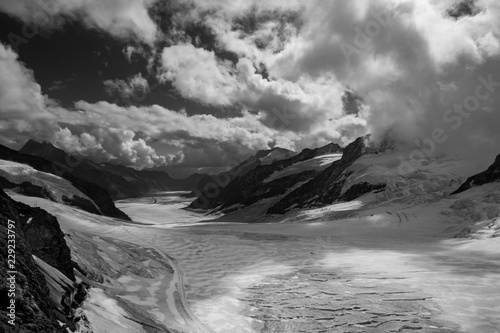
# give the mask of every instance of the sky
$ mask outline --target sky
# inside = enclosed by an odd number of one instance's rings
[[[424,154],[457,154],[471,157],[487,165],[499,153],[500,97],[500,3],[496,0],[312,0],[308,1],[288,0],[4,0],[0,2],[0,144],[18,149],[29,139],[50,142],[69,153],[83,155],[95,161],[116,163],[139,168],[164,167],[183,175],[206,168],[223,168],[236,164],[259,150],[281,147],[297,151],[334,142],[344,145],[368,133],[376,144],[386,138],[415,148],[411,155],[402,157],[414,163]]]

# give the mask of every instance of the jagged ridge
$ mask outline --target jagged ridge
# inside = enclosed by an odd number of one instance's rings
[[[190,195],[192,197],[198,197],[202,196],[204,191],[208,189],[212,192],[214,187],[222,188],[226,186],[237,177],[245,176],[250,171],[256,168],[257,166],[270,164],[280,160],[286,159],[296,155],[296,153],[287,149],[276,147],[269,150],[261,150],[241,163],[231,169],[231,170],[214,175],[204,175],[199,181]]]
[[[188,208],[213,209],[220,206],[227,207],[237,204],[249,204],[268,197],[283,194],[295,184],[313,177],[316,171],[305,172],[281,178],[267,183],[263,181],[272,174],[296,163],[329,153],[339,152],[343,149],[336,144],[332,143],[316,149],[305,149],[300,153],[290,158],[277,161],[268,165],[260,165],[254,168],[243,175],[235,177],[226,187],[213,187],[202,192],[198,198]]]
[[[457,194],[476,186],[480,186],[489,183],[495,182],[500,180],[500,155],[498,155],[495,160],[493,164],[486,170],[476,175],[470,177],[455,191],[451,194]]]
[[[365,138],[359,138],[344,148],[343,155],[341,159],[332,163],[333,164],[321,172],[307,183],[296,189],[287,195],[266,211],[269,214],[282,214],[292,208],[315,207],[331,203],[340,198],[342,187],[348,175],[343,172],[363,154],[364,142]]]

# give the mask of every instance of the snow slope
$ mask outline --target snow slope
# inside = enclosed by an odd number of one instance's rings
[[[13,199],[33,206],[37,205],[57,217],[62,229],[67,236],[66,241],[72,252],[72,259],[86,272],[87,277],[79,273],[78,277],[90,285],[90,298],[84,303],[83,308],[95,332],[103,333],[128,332],[202,332],[209,333],[213,331],[201,323],[191,311],[186,299],[184,277],[177,261],[154,246],[141,230],[147,226],[118,219],[96,215],[44,199],[24,196],[11,192],[7,192]],[[144,330],[144,324],[149,328]]]
[[[63,195],[64,196],[72,200],[75,196],[89,201],[93,205],[95,206],[96,211],[100,211],[98,207],[91,199],[76,188],[67,180],[61,177],[52,174],[39,171],[27,165],[11,161],[4,160],[0,160],[0,176],[15,184],[20,184],[24,182],[28,182],[34,185],[45,189],[49,195],[51,200],[60,203],[64,203]]]
[[[350,174],[343,187],[343,194],[348,188],[363,181],[372,184],[387,184],[386,190],[376,197],[380,202],[389,201],[400,202],[408,204],[414,204],[436,200],[446,196],[460,186],[467,176],[468,166],[466,161],[448,158],[444,156],[435,157],[426,159],[412,169],[403,167],[402,156],[409,156],[407,151],[388,150],[384,152],[373,154],[366,154],[359,159],[345,171]]]
[[[326,154],[324,155],[318,156],[308,160],[298,162],[279,171],[277,171],[270,175],[264,182],[270,182],[277,179],[293,174],[301,172],[308,170],[315,170],[320,171],[324,169],[330,165],[335,161],[339,160],[342,156],[342,154]]]

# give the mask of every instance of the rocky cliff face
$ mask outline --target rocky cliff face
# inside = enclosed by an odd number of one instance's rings
[[[6,147],[0,146],[0,159],[9,160],[28,165],[39,171],[57,175],[70,181],[72,185],[92,200],[103,214],[107,216],[130,220],[128,216],[117,208],[106,190],[99,186],[82,178],[78,177],[69,167],[64,167],[59,163],[49,161],[41,157],[37,156],[21,154]],[[19,187],[23,194],[45,197],[50,197],[49,193],[44,193],[43,189],[26,185],[21,186],[3,181],[0,184],[2,188],[8,188]],[[76,206],[92,213],[100,214],[90,202],[76,198],[68,199],[68,204]]]
[[[364,145],[365,138],[359,138],[344,148],[343,155],[341,159],[332,163],[332,165],[322,171],[309,181],[300,187],[296,189],[284,197],[267,211],[268,214],[282,214],[293,208],[318,207],[323,205],[330,204],[334,201],[340,199],[342,187],[348,175],[345,171],[354,162],[363,155]]]
[[[300,153],[292,157],[285,159],[266,165],[259,165],[255,167],[247,172],[242,174],[235,172],[236,176],[230,180],[226,186],[221,186],[214,182],[203,191],[199,196],[189,207],[197,209],[212,209],[219,207],[222,209],[235,205],[249,205],[259,200],[284,194],[295,185],[313,177],[318,171],[311,170],[298,173],[269,182],[264,181],[275,172],[282,170],[296,163],[307,160],[322,155],[342,151],[341,147],[333,143],[317,149],[305,149]]]
[[[292,151],[278,147],[268,150],[260,150],[254,155],[232,168],[231,170],[214,175],[204,175],[198,182],[190,195],[192,197],[201,197],[208,188],[212,192],[215,186],[220,189],[225,187],[236,178],[245,176],[249,172],[259,166],[272,164],[278,161],[290,158],[296,155],[296,153]]]
[[[341,201],[346,201],[346,202],[354,200],[367,193],[369,193],[373,191],[379,191],[383,190],[386,186],[386,184],[371,184],[367,182],[362,182],[354,185],[349,188],[345,193],[340,196],[338,200]]]
[[[500,180],[500,155],[498,155],[495,160],[493,164],[486,170],[476,175],[469,177],[456,191],[451,194],[455,194],[460,193],[469,189],[476,186],[480,186],[489,183],[496,182]]]
[[[5,251],[1,251],[0,276],[0,301],[3,312],[7,307],[11,298],[9,294],[10,284],[6,279],[14,275],[16,284],[15,299],[16,303],[15,320],[16,326],[11,325],[2,320],[0,324],[0,331],[5,332],[68,332],[58,324],[58,321],[66,322],[68,314],[58,308],[65,308],[59,304],[55,304],[50,296],[50,291],[46,282],[46,278],[35,262],[33,254],[64,274],[67,279],[74,281],[73,267],[69,247],[65,244],[64,236],[55,217],[39,208],[33,208],[12,200],[0,189],[0,245]],[[16,274],[8,274],[12,269],[7,265],[8,220],[14,221],[15,229],[10,229],[15,231],[15,268]]]

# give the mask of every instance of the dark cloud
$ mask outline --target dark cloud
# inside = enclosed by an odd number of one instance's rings
[[[458,19],[469,16],[474,16],[478,14],[482,9],[478,6],[477,1],[473,0],[463,0],[453,4],[447,11],[447,14],[455,19]]]

